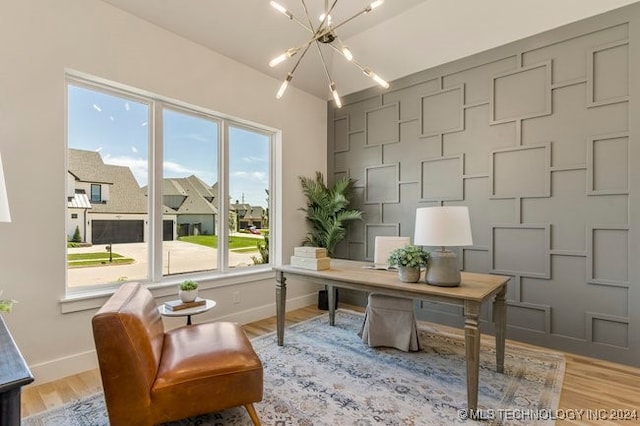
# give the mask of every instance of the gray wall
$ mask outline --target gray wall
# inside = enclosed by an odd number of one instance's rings
[[[373,241],[376,235],[413,236],[416,207],[437,205],[466,205],[470,208],[474,245],[458,251],[461,269],[512,276],[508,289],[508,337],[554,348],[636,365],[640,364],[639,341],[638,249],[636,230],[640,228],[638,194],[640,159],[638,152],[638,106],[640,99],[640,5],[633,5],[394,81],[386,93],[373,88],[346,97],[342,110],[329,105],[329,177],[348,175],[359,180],[355,205],[365,212],[365,222],[351,227],[347,240],[341,244],[337,256],[370,261],[373,256]],[[462,325],[458,308],[418,302],[420,318],[453,325]],[[489,305],[483,308],[483,331],[492,332]],[[343,293],[340,300],[363,301],[364,295]],[[445,41],[425,40],[423,51],[406,53],[429,55],[429,45]]]

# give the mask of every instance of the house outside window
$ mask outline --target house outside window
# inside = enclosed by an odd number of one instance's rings
[[[154,283],[169,279],[203,279],[231,272],[258,272],[268,260],[268,223],[266,212],[272,211],[268,195],[271,189],[274,130],[192,106],[119,87],[68,76],[67,168],[68,210],[77,216],[67,223],[67,233],[70,238],[78,228],[84,243],[82,249],[69,246],[67,250],[67,293],[93,291],[97,287],[114,287],[131,280]],[[241,199],[251,221],[251,229],[239,227],[241,218],[230,200]]]
[[[91,184],[91,202],[94,203],[100,203],[102,200],[101,189],[101,185],[97,184]]]

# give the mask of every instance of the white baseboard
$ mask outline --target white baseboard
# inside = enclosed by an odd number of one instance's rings
[[[49,382],[90,370],[98,368],[97,356],[94,349],[92,350],[29,366],[35,380],[31,386],[43,384]],[[217,321],[230,321],[242,324],[249,323],[273,316],[275,315],[275,303],[268,304],[214,319]],[[317,303],[317,292],[312,294],[301,296],[296,298],[288,299],[286,303],[286,310],[288,311],[300,308]]]

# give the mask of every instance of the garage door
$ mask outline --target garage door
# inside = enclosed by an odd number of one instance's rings
[[[92,244],[125,243],[144,242],[144,222],[141,220],[94,220],[92,223]]]

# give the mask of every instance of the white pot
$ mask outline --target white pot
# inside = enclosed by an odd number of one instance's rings
[[[186,303],[195,301],[198,295],[198,290],[196,289],[194,290],[189,290],[185,291],[183,290],[179,290],[179,296],[182,302]]]

